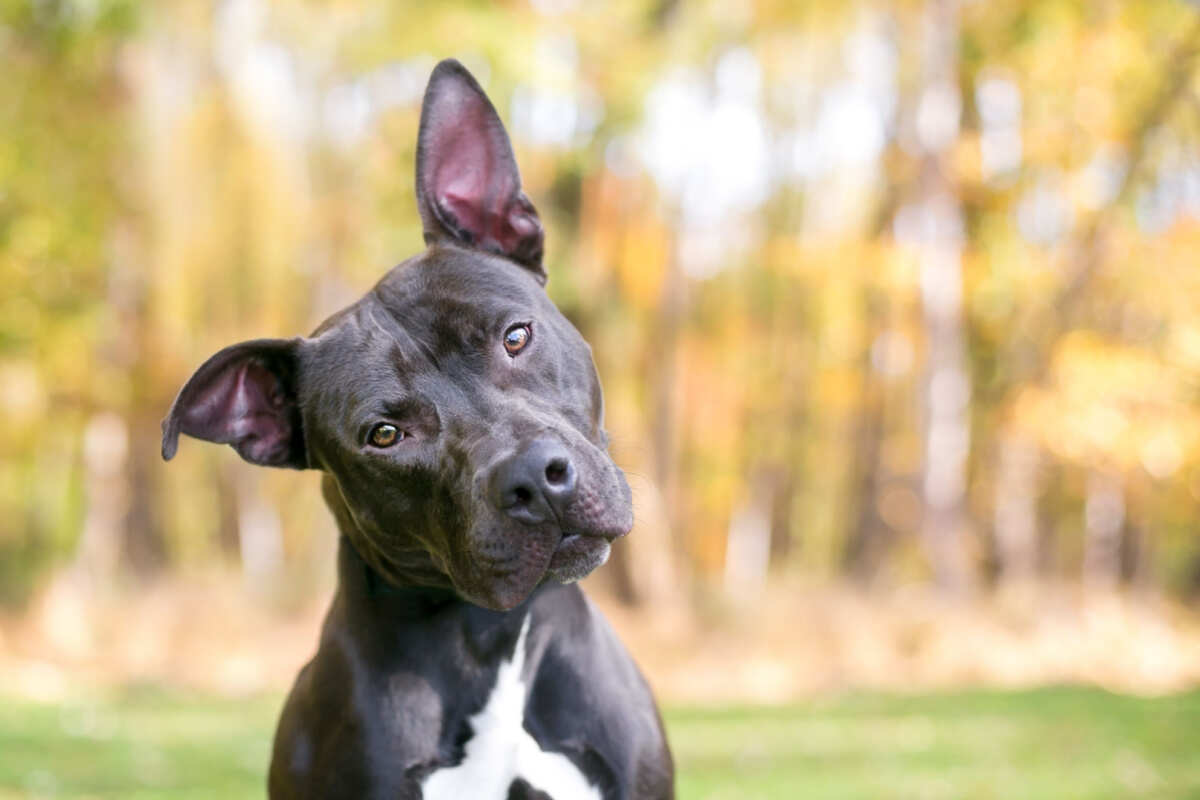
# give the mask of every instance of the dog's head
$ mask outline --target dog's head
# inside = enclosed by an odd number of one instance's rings
[[[576,581],[607,560],[610,542],[632,528],[631,497],[623,475],[607,455],[601,390],[588,345],[545,295],[541,222],[522,188],[507,134],[486,95],[461,64],[446,60],[435,68],[425,93],[417,148],[416,191],[428,249],[389,272],[363,299],[329,318],[309,338],[255,340],[234,345],[215,354],[185,383],[163,424],[163,457],[173,457],[180,433],[232,446],[245,460],[260,465],[324,470],[326,497],[355,548],[385,579],[401,585],[451,586],[464,598],[487,608],[506,609],[517,605],[543,580]]]

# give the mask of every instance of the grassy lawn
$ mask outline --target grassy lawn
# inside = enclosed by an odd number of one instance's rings
[[[670,710],[667,719],[679,769],[679,798],[946,798],[1200,798],[1200,693],[1148,700],[1071,688],[1018,692],[972,692],[910,696],[855,694],[778,709]],[[141,690],[91,703],[54,707],[0,697],[0,798],[32,797],[175,798],[263,798],[263,778],[279,697],[238,701]]]

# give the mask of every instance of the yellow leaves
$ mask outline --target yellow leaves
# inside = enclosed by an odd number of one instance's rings
[[[1174,225],[1167,234],[1149,242],[1139,242],[1132,232],[1122,244],[1127,255],[1120,274],[1123,290],[1176,325],[1190,326],[1200,317],[1200,272],[1196,255],[1200,250],[1200,220],[1185,218]],[[1148,265],[1153,265],[1154,280],[1146,280]]]
[[[1115,117],[1114,111],[1115,105],[1111,96],[1100,84],[1085,84],[1075,89],[1072,104],[1075,122],[1089,138],[1103,141],[1114,129],[1113,121]]]
[[[983,177],[980,140],[979,135],[962,135],[954,144],[949,154],[950,171],[959,183],[979,183]]]
[[[19,216],[9,229],[6,247],[14,261],[28,263],[45,257],[48,253],[54,233],[53,221],[46,216],[35,213],[26,213]]]
[[[846,411],[852,409],[861,398],[862,388],[861,375],[855,370],[847,366],[840,368],[830,368],[821,371],[816,380],[814,390],[814,402],[821,407]]]
[[[679,357],[678,380],[674,388],[676,408],[680,409],[679,432],[686,436],[682,446],[685,461],[692,469],[689,478],[690,504],[696,518],[692,525],[697,558],[708,569],[718,569],[724,555],[724,523],[742,483],[734,461],[730,456],[744,449],[745,426],[748,397],[737,359],[724,357],[699,338],[690,338],[682,342]]]
[[[1125,345],[1107,343],[1092,334],[1077,332],[1066,337],[1059,348],[1053,367],[1053,380],[1047,388],[1028,388],[1019,395],[1015,407],[1016,421],[1062,459],[1124,470],[1143,468],[1156,479],[1170,478],[1196,451],[1200,441],[1200,414],[1190,400],[1192,394],[1184,375],[1144,351]]]
[[[0,362],[0,414],[4,417],[6,424],[16,427],[25,425],[42,414],[48,401],[36,366],[33,362],[25,360]]]
[[[885,291],[907,292],[916,289],[919,266],[911,254],[883,239],[850,239],[835,237],[821,239],[807,235],[803,237],[788,233],[772,236],[766,243],[766,262],[784,275],[817,280],[852,290],[867,286],[877,287]]]
[[[617,265],[618,275],[623,295],[635,309],[646,310],[655,308],[659,305],[670,252],[670,234],[661,221],[652,215],[647,215],[642,219],[631,223],[621,238]]]
[[[1166,352],[1166,359],[1196,374],[1200,374],[1200,322],[1182,321],[1172,330],[1167,343]]]
[[[698,445],[704,449],[719,452],[735,452],[742,435],[742,425],[746,397],[745,384],[740,375],[731,373],[731,368],[738,367],[736,358],[727,359],[707,347],[702,339],[692,338],[684,342],[680,359],[679,381],[677,393],[686,417],[704,434],[698,439]]]
[[[1157,396],[1160,400],[1168,385],[1162,381],[1163,375],[1159,367],[1143,352],[1129,347],[1107,343],[1094,334],[1082,331],[1077,331],[1065,337],[1059,347],[1054,367],[1055,379],[1057,384],[1082,397],[1091,397],[1101,394],[1128,399],[1139,396],[1143,401]]]

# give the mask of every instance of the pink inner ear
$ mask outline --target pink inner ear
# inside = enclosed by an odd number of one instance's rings
[[[458,226],[473,237],[473,243],[498,246],[504,252],[509,252],[514,242],[510,206],[518,191],[514,175],[488,147],[488,135],[470,135],[473,131],[461,129],[431,155],[437,165],[434,175],[434,195],[442,211],[449,212]],[[524,234],[533,229],[526,220]],[[487,131],[475,130],[477,134]]]
[[[534,209],[520,191],[520,178],[504,128],[488,100],[468,76],[451,71],[439,76],[436,70],[424,108],[418,171],[420,178],[418,190],[434,219],[426,219],[427,234],[433,222],[453,237],[484,250],[500,253],[540,269],[542,230]]]
[[[182,417],[182,430],[190,435],[210,441],[233,444],[244,457],[257,463],[269,463],[290,447],[292,436],[291,422],[285,409],[277,379],[265,366],[253,361],[249,361],[232,370],[221,373],[194,398]]]

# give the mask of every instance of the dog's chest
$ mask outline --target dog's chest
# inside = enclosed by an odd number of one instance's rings
[[[466,797],[481,800],[504,800],[510,796],[510,786],[519,779],[555,800],[601,800],[600,793],[565,755],[542,750],[523,725],[528,690],[522,677],[529,620],[526,616],[511,659],[500,665],[495,685],[484,707],[469,719],[472,736],[465,744],[463,760],[457,765],[440,769],[430,774],[422,783],[423,797],[427,800],[461,800]]]

